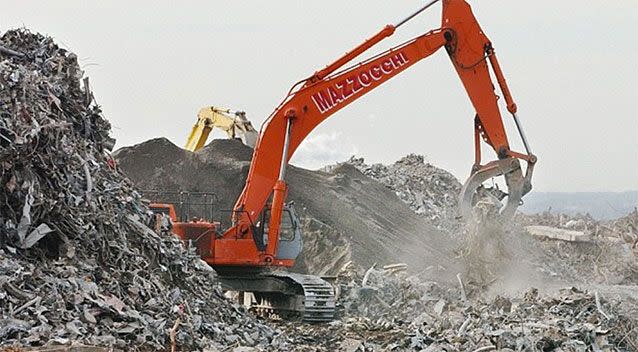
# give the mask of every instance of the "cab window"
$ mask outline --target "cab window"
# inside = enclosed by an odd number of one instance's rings
[[[287,210],[283,210],[282,214],[282,218],[280,226],[280,235],[279,233],[280,240],[286,241],[290,241],[294,239],[295,235],[295,224],[292,218],[291,213]],[[268,228],[270,219],[270,210],[268,209],[264,211],[263,223],[264,235],[267,235],[269,230]]]

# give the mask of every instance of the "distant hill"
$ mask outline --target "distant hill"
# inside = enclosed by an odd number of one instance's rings
[[[581,213],[588,213],[596,219],[611,219],[620,217],[630,212],[638,206],[638,191],[616,192],[535,192],[533,191],[524,198],[525,204],[519,209],[525,213],[535,213],[542,212],[551,208],[552,213],[558,213],[558,212],[570,214]]]

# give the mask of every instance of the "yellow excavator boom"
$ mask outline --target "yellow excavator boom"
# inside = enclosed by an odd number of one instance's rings
[[[201,109],[198,113],[198,119],[191,131],[186,144],[185,149],[194,152],[200,150],[205,145],[209,135],[213,128],[218,128],[224,131],[230,139],[240,138],[244,144],[254,148],[257,140],[258,134],[246,117],[245,112],[219,108],[210,106]]]

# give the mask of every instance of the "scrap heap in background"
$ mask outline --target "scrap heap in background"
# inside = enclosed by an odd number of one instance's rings
[[[435,226],[441,229],[457,228],[458,224],[455,220],[457,213],[458,196],[461,190],[461,183],[449,172],[424,161],[424,156],[415,154],[410,154],[389,165],[378,164],[367,165],[363,158],[351,157],[346,163],[353,165],[361,172],[388,187],[416,213],[423,216]]]
[[[82,72],[74,54],[57,46],[50,38],[24,30],[4,32],[0,40],[0,121],[0,300],[0,346],[15,343],[25,346],[74,341],[93,345],[156,349],[175,344],[188,349],[197,349],[216,344],[242,343],[246,345],[267,344],[273,329],[255,322],[240,309],[231,305],[213,285],[211,270],[194,255],[186,251],[175,237],[161,237],[145,226],[151,219],[139,195],[125,177],[110,167],[104,150],[113,143],[109,135],[110,124],[103,118],[86,85],[81,87]]]

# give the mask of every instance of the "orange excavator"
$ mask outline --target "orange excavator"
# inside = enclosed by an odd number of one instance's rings
[[[379,32],[331,64],[295,84],[281,103],[263,125],[257,141],[245,186],[234,207],[231,227],[222,232],[213,222],[207,229],[198,223],[191,228],[187,223],[178,224],[174,229],[183,239],[195,243],[201,257],[217,271],[224,288],[240,292],[252,292],[252,307],[278,312],[296,313],[308,321],[324,321],[332,319],[334,312],[334,291],[327,282],[315,276],[290,273],[280,269],[292,266],[302,247],[300,225],[292,207],[286,203],[287,187],[285,179],[288,162],[300,144],[314,128],[330,116],[423,59],[444,48],[465,89],[476,112],[474,119],[475,160],[470,177],[464,185],[460,197],[460,213],[466,217],[471,216],[473,204],[488,194],[502,202],[501,215],[506,218],[513,215],[523,196],[531,190],[531,179],[536,159],[531,151],[517,115],[517,107],[511,95],[497,59],[493,45],[477,22],[468,3],[463,0],[433,0],[395,25],[387,25]],[[442,1],[442,21],[440,27],[361,62],[345,67],[351,61],[385,38],[390,36],[405,23],[438,2]],[[518,152],[511,149],[497,102],[498,98],[490,73],[491,68],[526,151]],[[508,189],[507,193],[485,187],[483,182],[503,175]],[[481,139],[496,152],[497,160],[481,163]],[[527,163],[524,174],[520,161]]]

